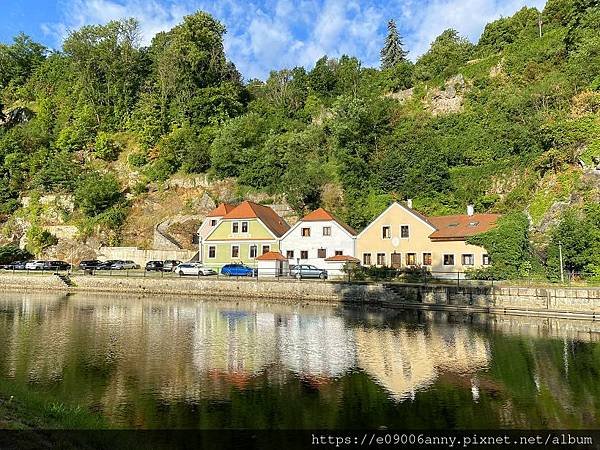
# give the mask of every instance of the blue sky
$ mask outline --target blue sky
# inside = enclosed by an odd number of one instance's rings
[[[410,58],[414,59],[427,50],[433,39],[445,29],[452,27],[473,41],[477,40],[487,22],[503,16],[511,15],[523,6],[543,7],[546,0],[280,0],[176,0],[0,0],[0,42],[9,42],[20,30],[50,47],[58,49],[63,39],[69,31],[86,24],[99,23],[126,17],[136,17],[141,24],[143,44],[149,43],[153,35],[160,31],[169,29],[181,21],[182,17],[199,9],[207,11],[224,23],[228,31],[224,41],[227,54],[246,78],[265,78],[270,70],[301,65],[309,68],[324,54],[335,57],[345,54],[356,56],[367,66],[376,66],[379,62],[379,53],[386,31],[386,23],[391,17],[396,20]]]

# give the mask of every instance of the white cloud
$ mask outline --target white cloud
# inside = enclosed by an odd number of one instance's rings
[[[386,23],[389,18],[396,19],[406,47],[414,59],[426,51],[433,40],[446,28],[454,28],[473,41],[477,40],[487,22],[510,15],[526,5],[542,8],[546,0],[318,0],[256,0],[249,2],[240,0],[62,0],[63,16],[61,22],[42,24],[42,31],[60,43],[69,31],[87,24],[100,23],[127,17],[136,17],[140,23],[142,43],[148,44],[156,33],[170,29],[182,20],[183,16],[200,9],[211,13],[227,27],[228,32],[225,38],[225,48],[229,57],[246,78],[265,78],[270,70],[301,65],[310,68],[324,53],[335,58],[345,54],[356,56],[366,65],[378,65],[379,53],[386,31]]]

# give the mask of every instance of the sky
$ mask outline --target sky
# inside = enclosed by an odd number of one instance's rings
[[[87,24],[100,24],[116,19],[134,17],[138,19],[142,33],[142,44],[148,44],[157,32],[170,29],[181,21],[185,15],[201,10],[209,12],[226,26],[225,47],[228,58],[233,61],[245,79],[257,78],[265,79],[271,70],[301,66],[310,69],[321,56],[339,57],[344,54],[358,57],[365,66],[379,66],[379,50],[384,42],[388,19],[395,19],[410,59],[414,60],[426,51],[431,43],[444,29],[454,28],[473,42],[477,41],[486,23],[501,17],[509,16],[524,6],[543,8],[545,0],[287,0],[14,0],[0,0],[0,42],[8,43],[20,31],[53,49],[60,49],[62,40],[70,31]]]

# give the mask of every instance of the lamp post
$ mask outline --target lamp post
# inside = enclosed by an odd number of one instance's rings
[[[563,264],[562,247],[562,243],[560,240],[558,244],[559,246],[559,255],[560,273],[561,283],[564,283],[564,275]]]

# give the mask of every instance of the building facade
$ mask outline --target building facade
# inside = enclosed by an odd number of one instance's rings
[[[197,231],[199,248],[198,258],[199,262],[203,262],[203,244],[204,240],[213,230],[224,216],[233,210],[236,206],[226,203],[221,203],[216,208],[209,212]]]
[[[328,269],[328,259],[337,256],[355,257],[356,231],[347,225],[323,208],[319,208],[304,217],[290,228],[281,239],[280,244],[281,253],[286,257],[291,265],[298,264],[311,264],[323,269]]]
[[[408,206],[396,202],[392,204],[357,236],[356,247],[356,256],[362,265],[398,268],[416,266],[425,266],[433,272],[455,272],[488,265],[491,261],[484,248],[466,243],[466,239],[470,236],[484,232],[492,228],[500,216],[495,214],[474,214],[472,207],[468,208],[467,214],[462,215],[426,217]]]
[[[226,264],[235,262],[242,263],[256,268],[256,258],[261,255],[273,251],[277,252],[280,250],[279,243],[280,238],[289,230],[289,225],[271,209],[265,206],[248,201],[244,201],[229,211],[215,223],[202,242],[202,261],[206,266],[219,268]]]

